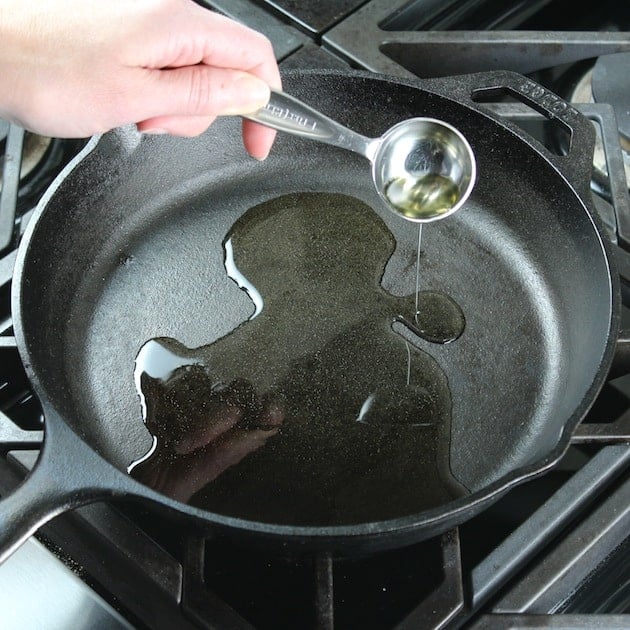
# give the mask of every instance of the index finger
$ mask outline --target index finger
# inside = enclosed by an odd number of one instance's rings
[[[200,45],[201,63],[214,66],[246,71],[262,79],[273,89],[281,89],[281,82],[280,73],[271,42],[265,35],[228,18],[194,5],[204,15],[204,19],[196,20],[196,28],[191,36],[199,38]]]
[[[244,70],[262,79],[272,88],[280,90],[282,85],[278,66],[272,46],[269,40],[260,33],[231,20],[204,10],[208,28],[219,29],[213,38],[203,38],[203,63],[227,68]],[[248,120],[244,120],[242,125],[243,143],[249,154],[260,160],[265,159],[270,151],[276,136],[276,131]],[[201,25],[202,31],[205,25]]]
[[[185,3],[185,10],[169,16],[169,20],[153,20],[147,24],[142,42],[132,42],[125,53],[126,62],[149,69],[167,69],[202,64],[220,68],[244,71],[259,77],[274,89],[281,89],[280,74],[271,42],[261,33],[189,1]]]

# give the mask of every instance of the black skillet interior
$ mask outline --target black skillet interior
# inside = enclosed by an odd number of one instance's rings
[[[90,446],[122,471],[149,450],[153,440],[144,425],[134,378],[134,359],[152,337],[177,339],[164,345],[213,369],[217,361],[230,375],[254,381],[266,402],[267,418],[280,414],[279,425],[239,455],[222,453],[221,475],[205,489],[195,480],[192,499],[180,487],[162,486],[163,491],[218,513],[289,525],[336,525],[396,518],[440,506],[454,497],[482,490],[515,470],[543,459],[554,449],[568,421],[583,407],[609,341],[613,306],[610,271],[599,233],[578,196],[541,155],[498,123],[461,104],[417,88],[372,77],[314,73],[285,76],[285,89],[363,134],[375,136],[402,119],[419,115],[440,118],[462,130],[477,157],[478,181],[470,200],[458,214],[423,228],[419,288],[447,294],[462,310],[466,325],[459,339],[445,345],[415,338],[411,344],[389,327],[395,315],[413,316],[418,227],[383,209],[372,187],[367,160],[345,151],[280,134],[268,160],[257,164],[242,150],[238,119],[219,119],[204,136],[193,139],[141,137],[128,128],[107,134],[51,196],[33,234],[22,273],[20,319],[33,373],[64,418]],[[379,378],[397,383],[408,374],[416,377],[438,409],[430,427],[380,419],[360,423],[358,405]],[[255,306],[225,271],[223,242],[239,217],[257,206],[242,239],[254,241],[236,263],[261,292],[265,305],[259,317],[247,322]],[[172,451],[169,456],[197,476],[214,474]],[[302,378],[298,394],[283,385],[287,365]],[[308,259],[317,239],[329,242],[328,258]],[[320,398],[302,392],[309,379],[328,388]],[[367,297],[360,287],[380,279],[379,297]],[[220,338],[228,341],[216,352],[205,347]],[[334,422],[316,420],[328,402],[327,412]],[[377,339],[395,339],[395,352]],[[378,300],[377,310],[356,305]],[[342,419],[340,409],[350,406],[353,413]],[[266,426],[240,427],[259,434]],[[205,461],[215,452],[206,444]]]

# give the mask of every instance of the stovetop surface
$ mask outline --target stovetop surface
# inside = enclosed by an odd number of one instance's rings
[[[55,518],[0,568],[0,602],[11,612],[3,617],[6,628],[275,628],[282,627],[351,628],[525,627],[630,628],[630,376],[608,380],[563,460],[544,475],[509,492],[505,498],[455,530],[416,545],[355,559],[334,558],[324,553],[308,558],[263,552],[183,526],[148,506],[118,502],[90,505]],[[611,2],[599,2],[596,11],[558,0],[528,3],[404,1],[286,2],[238,0],[204,3],[269,34],[283,69],[324,68],[359,68],[403,76],[438,76],[498,67],[524,72],[569,100],[599,55],[630,51],[630,8]],[[0,461],[0,494],[8,492],[34,463],[44,427],[41,413],[11,340],[10,290],[15,248],[39,197],[62,167],[84,143],[32,138],[20,130],[4,125],[0,130],[1,147],[6,154],[28,153],[32,170],[12,190],[10,160],[6,160],[0,210],[0,229],[12,204],[10,242],[0,257],[0,441],[11,453]],[[593,187],[596,202],[615,246],[621,271],[629,279],[630,203],[615,107],[624,108],[623,92],[617,103],[582,101],[581,110],[597,124],[602,164],[596,165]],[[505,113],[518,120],[521,110]]]

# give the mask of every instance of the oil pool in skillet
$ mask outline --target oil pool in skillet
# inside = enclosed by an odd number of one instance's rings
[[[380,283],[388,260],[395,250],[395,238],[380,217],[363,202],[342,194],[307,193],[283,196],[252,208],[236,221],[224,239],[225,268],[215,271],[235,280],[235,296],[241,299],[240,289],[252,298],[251,316],[228,334],[194,350],[169,337],[147,340],[137,357],[135,374],[145,422],[155,441],[150,451],[130,466],[130,473],[142,482],[178,500],[221,514],[289,525],[339,525],[393,518],[436,506],[467,492],[450,471],[451,399],[447,377],[434,358],[424,351],[413,330],[415,293],[400,298],[385,291]],[[442,293],[427,294],[427,304]],[[396,329],[402,323],[409,324],[403,333]],[[440,309],[425,312],[440,316]]]
[[[416,269],[415,292],[415,305],[413,318],[407,318],[403,316],[397,318],[397,323],[403,324],[415,335],[430,342],[444,344],[454,341],[460,337],[464,330],[466,322],[463,311],[453,298],[440,291],[420,289],[422,281],[421,256],[423,225],[419,222],[418,229],[417,253],[415,264]]]
[[[411,330],[420,337],[433,343],[445,344],[454,341],[460,337],[465,328],[465,317],[461,308],[451,296],[439,291],[425,290],[418,292],[416,313],[412,322],[408,324]]]

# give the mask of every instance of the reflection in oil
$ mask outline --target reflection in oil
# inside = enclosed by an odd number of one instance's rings
[[[451,475],[449,464],[451,401],[447,378],[437,362],[414,342],[414,336],[399,334],[392,325],[396,321],[414,321],[416,292],[402,298],[384,292],[380,280],[395,246],[394,237],[374,211],[359,200],[340,194],[313,193],[286,195],[252,208],[232,226],[224,241],[226,268],[231,278],[255,302],[253,316],[224,337],[193,350],[170,338],[151,339],[143,346],[136,360],[136,379],[146,425],[155,438],[153,449],[129,468],[132,476],[176,499],[214,512],[267,522],[298,525],[337,525],[396,518],[441,504],[467,491]]]

